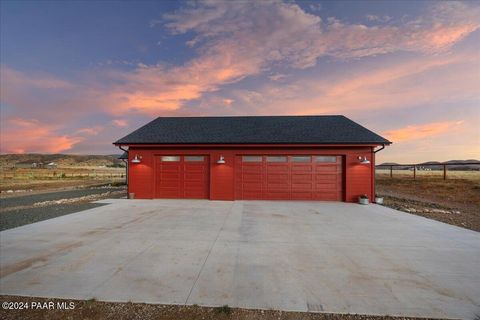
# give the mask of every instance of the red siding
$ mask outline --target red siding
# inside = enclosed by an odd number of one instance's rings
[[[212,151],[210,160],[211,166],[211,173],[210,178],[212,182],[210,186],[210,199],[215,200],[233,200],[234,190],[234,165],[235,153],[231,151],[225,150],[223,151]],[[216,163],[220,156],[223,156],[225,160],[225,164],[220,164],[222,165]]]
[[[356,202],[360,195],[365,194],[370,198],[368,199],[373,199],[372,189],[372,167],[373,161],[369,164],[361,164],[358,159],[358,155],[366,156],[368,160],[372,159],[371,151],[369,150],[361,154],[350,154],[346,156],[345,167],[346,165],[346,172],[345,176],[346,180],[346,191],[347,189],[346,198],[346,202]]]
[[[356,202],[359,195],[367,194],[371,200],[374,194],[374,178],[372,169],[374,165],[374,159],[373,146],[349,147],[293,147],[267,146],[257,147],[251,146],[230,148],[226,147],[200,146],[202,147],[189,146],[184,148],[178,147],[163,146],[139,147],[131,146],[129,152],[129,193],[135,193],[136,198],[150,199],[155,197],[154,166],[154,159],[156,155],[206,155],[210,157],[210,177],[209,198],[213,200],[232,200],[236,199],[235,181],[238,170],[235,166],[235,155],[249,154],[268,155],[337,155],[343,159],[343,191],[342,200],[350,202]],[[365,156],[372,162],[368,165],[360,164],[357,156]],[[137,154],[143,158],[140,164],[132,164],[131,160]],[[222,154],[227,162],[223,165],[215,163]],[[302,186],[296,185],[297,190],[300,194]]]
[[[152,155],[150,151],[143,150],[133,151],[129,153],[129,169],[128,176],[129,174],[128,182],[129,180],[128,189],[128,193],[135,193],[135,198],[153,198],[153,191],[154,164]],[[137,154],[142,158],[141,163],[137,164],[132,164],[131,161]]]

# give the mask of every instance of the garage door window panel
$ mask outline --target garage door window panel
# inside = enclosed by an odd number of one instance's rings
[[[315,162],[320,163],[336,163],[337,161],[337,157],[335,156],[316,156],[315,158]]]
[[[292,156],[291,159],[292,162],[303,163],[307,163],[311,162],[311,157],[309,156]]]
[[[203,157],[205,156],[185,156],[184,159],[186,162],[203,162],[205,158]]]
[[[170,156],[161,156],[161,161],[164,162],[179,162],[180,160],[180,156],[172,156],[168,155]]]
[[[242,162],[262,162],[262,156],[242,156]]]
[[[266,159],[267,162],[273,162],[277,163],[278,162],[282,163],[283,162],[287,162],[287,157],[285,156],[267,156]]]

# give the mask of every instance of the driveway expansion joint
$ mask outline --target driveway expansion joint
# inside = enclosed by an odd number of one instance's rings
[[[210,247],[208,252],[198,273],[186,299],[184,304],[187,305],[189,299],[193,291],[204,268],[212,250],[216,243],[222,231],[229,216],[230,215],[235,204],[235,202],[233,202],[228,212],[225,217],[219,230],[218,231],[216,236],[211,246]]]

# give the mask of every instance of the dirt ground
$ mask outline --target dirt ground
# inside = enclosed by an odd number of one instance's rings
[[[416,179],[406,176],[398,176],[391,178],[387,175],[383,174],[377,174],[376,181],[376,186],[377,194],[384,197],[385,205],[406,212],[422,216],[476,231],[480,231],[480,179],[475,171],[471,176],[459,176],[444,180],[440,177],[430,176],[423,176]]]
[[[101,302],[93,300],[82,301],[9,296],[1,296],[2,306],[7,302],[15,302],[28,303],[29,309],[19,310],[10,310],[0,309],[0,318],[5,320],[22,319],[26,320],[33,319],[59,320],[68,319],[89,319],[93,320],[108,319],[139,319],[178,320],[201,319],[224,320],[236,319],[253,320],[259,319],[266,320],[291,320],[295,319],[310,320],[318,319],[327,320],[353,320],[414,319],[408,318],[381,316],[349,315],[318,313],[285,312],[270,310],[252,310],[233,308],[226,306],[213,308],[209,307],[189,306],[159,305],[136,303],[117,303]],[[75,308],[67,310],[58,309],[57,301],[65,306],[71,307],[70,302]],[[48,311],[49,304],[54,307]],[[36,303],[32,310],[32,302]],[[38,309],[39,305],[46,308]]]

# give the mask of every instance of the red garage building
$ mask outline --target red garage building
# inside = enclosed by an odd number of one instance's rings
[[[343,116],[249,116],[245,117],[160,117],[113,143],[124,150],[128,147],[128,192],[138,198],[180,198],[222,200],[254,199],[356,201],[359,195],[366,194],[371,200],[374,195],[374,175],[375,153],[391,142]]]

